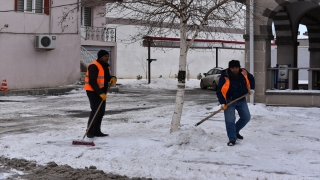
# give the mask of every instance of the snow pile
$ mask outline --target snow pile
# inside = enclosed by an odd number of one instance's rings
[[[171,147],[174,146],[179,149],[190,150],[208,151],[212,149],[213,149],[213,145],[207,142],[213,141],[214,137],[211,135],[206,133],[203,129],[195,127],[191,128],[185,129],[183,129],[180,131],[171,134],[164,137],[165,144],[163,144],[167,147]]]

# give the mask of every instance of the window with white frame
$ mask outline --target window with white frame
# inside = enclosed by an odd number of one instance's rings
[[[81,10],[81,25],[84,26],[92,26],[92,7],[82,7]]]
[[[46,0],[16,0],[16,10],[20,12],[25,12],[40,13],[44,13],[44,1]]]

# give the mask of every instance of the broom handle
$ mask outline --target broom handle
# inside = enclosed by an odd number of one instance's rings
[[[223,109],[220,109],[214,112],[213,113],[202,120],[195,124],[195,126],[198,126],[199,125],[213,116],[222,110]],[[248,95],[250,94],[248,93],[232,101],[226,105],[226,108],[235,102],[247,96]]]
[[[94,121],[97,114],[100,109],[101,106],[104,100],[102,100],[97,109],[88,127],[83,137],[83,139],[84,139],[90,129],[92,124],[93,124],[93,120]],[[107,94],[109,90],[111,85],[109,85],[107,90],[106,93]]]

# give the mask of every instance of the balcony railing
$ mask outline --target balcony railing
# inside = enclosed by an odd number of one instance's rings
[[[97,27],[93,27],[85,26],[87,27],[82,27],[82,33],[81,33],[85,40],[101,41],[108,42],[116,42],[116,28],[109,28]]]
[[[88,66],[89,65],[94,61],[96,60],[96,57],[94,56],[82,46],[81,47],[81,62],[84,67],[87,68]]]

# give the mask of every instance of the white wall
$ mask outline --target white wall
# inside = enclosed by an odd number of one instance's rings
[[[142,39],[132,44],[128,39],[138,33],[137,29],[134,25],[120,24],[116,24],[116,22],[121,23],[122,19],[114,20],[110,20],[106,27],[113,27],[117,28],[117,78],[136,78],[136,76],[141,75],[146,78],[147,63],[148,53],[148,47],[142,47]],[[180,51],[179,48],[173,49],[163,49],[151,48],[151,58],[158,60],[151,63],[151,78],[157,78],[161,75],[166,78],[169,77],[173,78],[178,72]],[[204,73],[216,66],[216,54],[215,50],[210,49],[208,50],[189,50],[186,61],[190,63],[188,67],[190,75],[190,78],[196,78],[199,73]],[[227,68],[230,60],[235,59],[240,60],[242,66],[245,66],[244,61],[245,57],[244,50],[233,50],[219,49],[219,67]],[[219,40],[240,41],[244,42],[243,33],[239,34],[234,34],[214,33],[214,39]],[[133,19],[135,17],[130,13],[125,11],[121,12],[111,9],[108,10],[108,3],[107,5],[107,12],[106,17],[113,18]],[[239,28],[244,27],[245,17],[234,22],[233,25]],[[212,37],[207,35],[208,33],[201,32],[197,35],[199,39],[208,37],[208,39],[212,39]],[[177,28],[177,34],[165,35],[168,37],[178,38],[179,31]],[[212,22],[208,22],[213,26],[224,25]],[[227,7],[234,8],[235,3],[233,2]],[[217,29],[217,32],[225,32],[225,30]],[[245,16],[244,10],[242,13],[243,17]],[[134,19],[131,23],[135,23]],[[150,33],[149,36],[153,36]]]
[[[117,78],[136,78],[137,75],[141,75],[145,78],[145,73],[143,66],[147,69],[147,65],[148,51],[147,47],[142,47],[142,39],[135,43],[131,43],[125,39],[136,32],[136,28],[134,26],[124,25],[108,25],[107,27],[117,27]],[[161,75],[167,78],[170,76],[172,79],[178,72],[178,67],[180,53],[178,48],[176,49],[163,49],[151,48],[151,58],[158,60],[151,63],[151,78],[157,78]],[[196,78],[199,73],[204,73],[216,66],[216,54],[215,49],[203,50],[189,50],[187,58],[187,62],[191,62],[189,66],[190,74],[190,78]],[[218,63],[219,67],[227,68],[229,60],[235,59],[240,60],[242,66],[244,66],[244,50],[230,50],[220,49],[218,54],[219,58],[219,62]],[[242,34],[234,34],[232,39],[227,39],[230,40],[243,41]],[[221,40],[227,40],[226,36],[220,35]]]
[[[45,87],[53,87],[67,85],[75,83],[80,79],[80,37],[78,33],[79,29],[79,18],[80,13],[76,9],[60,26],[58,23],[61,19],[62,14],[72,9],[77,6],[65,6],[67,7],[52,8],[50,13],[51,15],[27,13],[21,12],[0,12],[0,28],[5,24],[9,24],[9,28],[4,28],[0,33],[0,80],[6,79],[8,84],[8,89],[42,88]],[[56,49],[48,51],[36,51],[34,47],[34,40],[36,35],[49,33],[57,35]],[[0,0],[0,10],[14,10],[14,0]],[[53,1],[53,7],[65,4],[77,3],[77,0],[66,0],[62,1]]]

